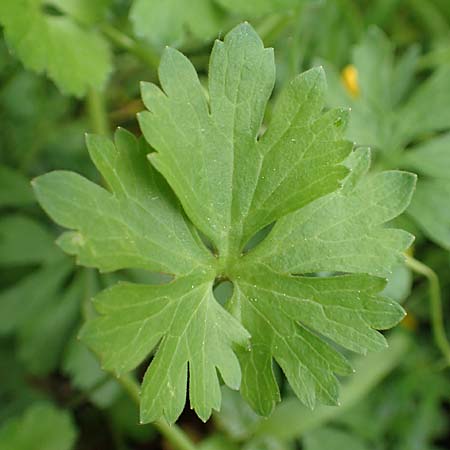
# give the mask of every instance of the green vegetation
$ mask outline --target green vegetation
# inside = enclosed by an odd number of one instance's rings
[[[450,295],[450,8],[444,0],[315,1],[311,0],[192,1],[118,0],[22,0],[0,3],[0,101],[3,130],[0,134],[0,450],[138,450],[142,449],[207,450],[443,450],[450,445],[450,348],[447,323]]]

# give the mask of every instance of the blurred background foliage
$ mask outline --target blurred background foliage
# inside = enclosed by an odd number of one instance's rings
[[[250,21],[268,46],[274,47],[277,61],[277,84],[273,96],[296,74],[320,63],[325,67],[329,83],[328,106],[349,106],[352,110],[347,136],[358,146],[371,148],[375,170],[382,168],[411,170],[420,176],[412,206],[398,221],[417,236],[406,263],[393,271],[386,292],[404,305],[409,314],[397,329],[388,334],[391,348],[355,362],[357,373],[343,382],[340,408],[320,407],[311,412],[295,401],[281,375],[279,380],[284,400],[269,419],[257,417],[236,393],[224,389],[223,409],[205,426],[187,410],[179,423],[201,450],[243,449],[250,450],[442,450],[450,448],[450,349],[445,338],[445,320],[450,314],[450,4],[448,0],[136,0],[0,0],[0,230],[0,450],[36,450],[174,449],[152,426],[137,426],[137,408],[114,379],[102,371],[95,357],[75,338],[82,321],[93,314],[89,300],[98,291],[119,278],[155,282],[158,277],[135,271],[99,275],[93,270],[80,268],[53,243],[59,234],[37,206],[28,183],[34,176],[55,169],[72,169],[98,180],[84,145],[84,132],[110,134],[117,125],[138,133],[135,114],[143,108],[139,95],[139,81],[157,81],[157,68],[162,49],[167,45],[178,47],[194,62],[202,80],[206,80],[209,54],[213,41],[241,21]],[[216,290],[217,297],[229,295],[225,285]],[[270,120],[272,100],[265,120]]]

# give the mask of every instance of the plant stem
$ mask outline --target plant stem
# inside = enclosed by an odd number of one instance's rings
[[[144,45],[116,28],[108,24],[105,24],[101,26],[102,33],[115,45],[135,55],[149,67],[153,70],[157,69],[159,64],[160,56],[157,51],[152,48],[151,45]]]
[[[89,118],[91,123],[91,127],[93,132],[105,136],[109,135],[109,124],[105,107],[104,100],[102,93],[97,90],[90,88],[86,99]]]
[[[161,419],[153,423],[153,424],[159,431],[173,446],[175,448],[179,450],[197,450],[195,445],[183,431],[176,424],[170,425],[165,421]],[[140,398],[139,387],[137,383],[130,374],[126,374],[117,378],[118,381],[138,406],[140,403]]]
[[[444,325],[442,307],[441,293],[439,279],[436,273],[428,266],[410,256],[406,255],[406,263],[409,268],[415,272],[427,278],[429,284],[430,306],[430,310],[432,321],[433,334],[436,344],[444,356],[447,366],[450,366],[450,344],[447,338]]]

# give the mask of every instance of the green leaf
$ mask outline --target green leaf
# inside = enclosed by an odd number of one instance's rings
[[[404,166],[419,174],[419,181],[416,192],[408,212],[428,237],[446,249],[450,249],[450,210],[447,205],[450,193],[450,133],[446,133],[411,148],[404,156]]]
[[[450,168],[450,132],[449,132],[412,147],[404,156],[404,165],[414,171],[425,177],[450,180],[450,173],[448,169]]]
[[[71,15],[52,15],[46,11],[47,2],[40,0],[19,0],[7,4],[3,2],[0,6],[0,22],[3,26],[6,40],[8,44],[22,62],[25,67],[39,73],[46,73],[55,83],[62,92],[79,96],[84,95],[89,87],[100,88],[104,85],[111,70],[111,54],[107,43],[98,32],[78,24]]]
[[[366,403],[368,394],[376,388],[387,375],[400,365],[402,361],[406,361],[411,353],[412,347],[411,336],[401,331],[394,331],[388,339],[389,347],[379,352],[373,353],[365,357],[357,357],[353,359],[356,372],[344,381],[341,390],[341,400],[342,404],[338,409],[334,406],[320,405],[312,411],[304,406],[293,396],[285,398],[283,402],[276,408],[273,415],[267,419],[262,419],[249,431],[254,437],[268,435],[285,442],[294,440],[319,427],[339,418],[357,405]],[[383,414],[386,418],[386,402],[384,397],[377,394],[377,398],[383,401]],[[381,391],[385,385],[381,383]]]
[[[393,327],[405,314],[397,303],[379,295],[385,284],[383,280],[365,275],[349,275],[330,277],[302,277],[277,274],[261,265],[247,268],[248,272],[237,280],[231,308],[239,310],[240,319],[252,336],[253,350],[250,355],[241,352],[243,375],[241,391],[252,407],[261,414],[269,415],[279,398],[278,388],[270,365],[273,357],[281,367],[294,391],[301,401],[312,408],[317,401],[326,404],[338,404],[338,383],[333,373],[348,375],[353,371],[345,358],[324,340],[322,336],[350,350],[364,354],[368,351],[377,351],[387,346],[383,336],[375,330]]]
[[[50,404],[42,402],[29,407],[21,417],[12,418],[4,424],[0,430],[0,450],[35,450],[38,442],[39,450],[70,450],[74,448],[77,432],[71,416],[68,412],[58,409]]]
[[[322,198],[278,221],[268,238],[248,257],[271,267],[275,271],[285,273],[310,273],[326,271],[353,272],[363,272],[378,276],[386,276],[394,265],[403,259],[400,254],[411,245],[413,237],[405,231],[384,227],[384,223],[388,222],[403,212],[410,202],[416,179],[415,175],[406,172],[394,171],[387,171],[371,176],[367,176],[350,191],[339,191]]]
[[[83,339],[102,356],[102,365],[105,369],[114,371],[119,375],[135,368],[160,341],[154,360],[144,378],[141,394],[141,420],[145,422],[154,421],[163,415],[170,421],[175,421],[184,408],[187,378],[187,364],[189,363],[191,405],[205,422],[211,414],[211,408],[219,409],[221,394],[216,372],[217,368],[226,384],[236,390],[240,383],[240,373],[238,361],[231,348],[232,344],[244,345],[248,336],[236,320],[223,309],[213,298],[211,282],[190,276],[162,286],[150,286],[127,284],[119,284],[100,294],[95,300],[97,309],[103,316],[87,323],[82,332]]]
[[[212,0],[191,0],[188,5],[182,0],[169,0],[162,2],[155,0],[134,0],[130,12],[130,19],[137,35],[147,39],[159,46],[166,45],[178,45],[182,43],[187,35],[191,34],[198,40],[207,41],[216,35],[217,31],[221,29],[221,25],[220,21],[221,17],[220,11]]]
[[[111,189],[112,193],[74,173],[66,172],[52,172],[34,181],[36,195],[47,213],[60,225],[77,230],[63,234],[59,241],[62,248],[70,254],[77,255],[79,264],[96,267],[104,271],[108,271],[131,267],[178,274],[187,273],[209,261],[210,257],[197,243],[172,194],[156,172],[147,162],[145,155],[150,149],[120,128],[116,134],[116,146],[105,138],[89,136],[87,142],[91,156]]]
[[[279,397],[272,366],[275,360],[281,367],[298,397],[311,407],[317,401],[336,404],[339,391],[335,375],[352,371],[336,345],[361,353],[385,347],[384,337],[374,330],[393,327],[404,315],[400,305],[380,295],[386,283],[376,276],[386,276],[413,239],[407,232],[386,228],[384,224],[403,212],[409,203],[416,179],[413,175],[396,171],[368,177],[369,151],[361,150],[352,155],[352,145],[343,138],[348,112],[339,108],[323,112],[325,88],[324,71],[318,67],[295,78],[281,93],[270,122],[261,129],[265,110],[275,79],[273,52],[264,48],[260,38],[248,24],[240,25],[214,45],[210,63],[208,93],[204,90],[190,61],[174,49],[165,50],[159,72],[162,88],[146,83],[142,88],[146,110],[138,118],[151,148],[123,131],[117,131],[114,144],[101,137],[88,137],[88,149],[109,190],[94,184],[73,173],[57,172],[40,177],[33,183],[40,203],[56,222],[69,229],[58,242],[66,252],[77,255],[78,263],[106,270],[132,268],[167,272],[172,280],[160,285],[120,283],[100,293],[94,301],[100,315],[86,323],[81,336],[100,357],[104,368],[121,376],[152,356],[141,386],[141,420],[148,423],[163,416],[172,423],[184,409],[188,381],[191,406],[204,421],[220,406],[221,394],[217,372],[228,386],[237,390],[243,377],[242,393],[259,414],[269,414]],[[233,297],[223,306],[213,296],[213,286],[226,279],[234,286]],[[259,232],[260,243],[253,249],[245,245]]]
[[[209,79],[209,103],[192,65],[182,54],[172,49],[167,49],[163,55],[159,72],[163,92],[153,84],[143,84],[143,100],[150,112],[140,113],[139,118],[142,130],[147,140],[158,152],[149,156],[152,163],[165,177],[177,195],[190,219],[214,244],[222,254],[240,250],[257,231],[280,217],[337,188],[347,171],[340,163],[351,150],[351,145],[342,139],[346,113],[341,110],[334,110],[322,115],[325,80],[322,69],[314,69],[294,79],[282,93],[274,112],[274,118],[266,133],[258,139],[266,104],[272,90],[275,77],[272,49],[264,49],[261,40],[249,25],[243,24],[226,35],[224,42],[216,41],[211,55]],[[299,184],[303,189],[295,189]]]
[[[411,47],[399,57],[395,57],[395,48],[381,30],[371,27],[360,43],[354,48],[352,62],[357,75],[358,92],[352,94],[346,90],[336,71],[331,65],[327,65],[327,73],[333,81],[331,90],[327,99],[330,105],[343,105],[342,101],[353,109],[347,135],[361,145],[375,146],[385,153],[400,150],[411,142],[427,133],[446,130],[450,127],[450,117],[447,105],[450,100],[447,87],[450,82],[450,69],[445,65],[439,68],[423,82],[416,87],[416,72],[418,68],[418,50],[416,46]]]
[[[450,102],[450,94],[447,88],[450,83],[450,69],[446,64],[438,69],[425,81],[419,86],[411,97],[403,106],[399,113],[402,118],[401,123],[402,130],[406,138],[410,138],[432,132],[446,130],[450,129],[450,110],[448,106]]]
[[[448,206],[448,196],[450,192],[450,167],[449,134],[450,124],[448,86],[450,82],[450,71],[447,65],[443,65],[437,69],[419,85],[415,85],[418,65],[417,47],[412,47],[401,56],[395,59],[394,46],[380,30],[372,28],[354,50],[353,61],[357,77],[358,92],[352,96],[350,92],[345,92],[344,86],[335,70],[328,65],[327,71],[332,79],[332,92],[328,99],[330,106],[343,101],[353,108],[347,135],[361,145],[368,145],[378,148],[377,157],[381,167],[407,169],[419,174],[419,181],[416,193],[408,212],[425,235],[444,248],[450,248],[450,215]]]
[[[448,207],[450,192],[450,180],[442,180],[436,179],[426,180],[420,181],[408,212],[413,218],[426,235],[446,249],[450,249],[450,210]]]
[[[401,264],[393,268],[392,272],[389,276],[385,288],[382,293],[384,295],[402,304],[410,295],[413,283],[413,275],[411,270],[403,264]]]
[[[362,41],[353,51],[353,62],[358,71],[358,83],[361,91],[368,103],[372,103],[382,108],[390,107],[392,103],[391,89],[385,90],[390,84],[392,76],[393,56],[393,50],[390,42],[381,30],[375,27],[371,27]]]
[[[343,184],[342,191],[345,193],[350,191],[354,189],[358,183],[368,172],[370,168],[371,162],[371,152],[369,148],[359,147],[352,152],[347,158],[344,163],[347,168],[349,169],[349,173],[345,180]]]
[[[32,204],[34,200],[29,182],[25,176],[19,172],[8,167],[0,165],[0,207],[21,206]]]

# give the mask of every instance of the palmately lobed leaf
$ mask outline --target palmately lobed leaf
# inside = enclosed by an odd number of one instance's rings
[[[103,188],[73,173],[57,172],[39,177],[33,185],[41,205],[56,222],[69,229],[58,242],[66,252],[76,255],[79,263],[104,270],[135,268],[170,273],[174,280],[161,286],[120,283],[99,294],[94,301],[99,315],[84,326],[81,336],[100,357],[104,368],[121,376],[152,356],[141,389],[141,421],[148,422],[164,417],[171,423],[183,412],[188,384],[191,407],[206,421],[214,408],[219,410],[221,399],[219,377],[231,388],[238,389],[258,414],[269,415],[280,395],[273,371],[274,361],[280,365],[298,398],[311,407],[318,401],[336,405],[339,393],[336,375],[345,375],[353,370],[338,347],[361,353],[381,349],[387,344],[378,330],[393,327],[404,315],[402,307],[382,295],[386,276],[413,238],[401,230],[386,228],[385,224],[404,211],[410,200],[416,177],[398,170],[367,176],[371,155],[365,150],[352,151],[352,145],[343,138],[348,112],[340,108],[323,112],[325,84],[323,69],[317,68],[298,76],[281,93],[265,132],[260,134],[266,105],[271,95],[275,77],[273,54],[248,24],[242,24],[214,44],[210,64],[208,92],[203,88],[190,61],[174,49],[166,49],[160,67],[161,88],[147,83],[141,88],[147,110],[138,116],[145,137],[152,148],[119,129],[113,143],[103,137],[88,137],[88,149],[108,188]],[[213,286],[225,278],[235,286],[232,298],[223,306],[214,299]],[[255,249],[242,250],[256,232],[274,224],[268,236]]]

